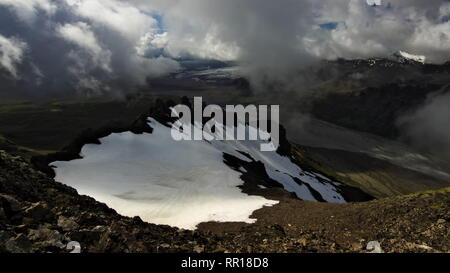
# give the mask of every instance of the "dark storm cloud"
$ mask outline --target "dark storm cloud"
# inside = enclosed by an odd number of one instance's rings
[[[239,61],[244,73],[262,87],[266,84],[275,84],[288,87],[299,71],[320,58],[332,59],[337,57],[352,58],[386,56],[399,49],[426,56],[430,62],[443,62],[450,59],[449,26],[450,2],[441,0],[420,1],[416,0],[381,1],[381,5],[371,6],[364,0],[286,0],[282,1],[262,0],[170,0],[0,0],[1,25],[0,31],[3,56],[0,64],[15,77],[20,77],[20,64],[27,63],[35,77],[41,77],[43,84],[55,85],[59,82],[69,83],[81,90],[112,91],[116,85],[125,87],[144,83],[146,78],[165,74],[176,70],[179,66],[175,61],[159,55],[178,57],[187,55],[202,58]],[[320,27],[325,24],[334,25],[333,29]]]
[[[0,0],[0,48],[1,52],[0,65],[14,78],[21,81],[21,87],[27,87],[35,92],[75,90],[87,94],[95,94],[104,93],[117,94],[140,84],[145,84],[146,78],[165,74],[178,70],[178,62],[161,56],[140,56],[138,47],[143,36],[154,35],[156,20],[126,3],[112,0],[104,1],[61,1],[39,0]]]

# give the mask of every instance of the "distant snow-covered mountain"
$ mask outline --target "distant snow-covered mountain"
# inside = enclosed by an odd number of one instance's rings
[[[395,52],[393,55],[399,62],[406,62],[411,61],[420,63],[425,64],[426,60],[426,56],[420,55],[414,55],[400,50],[400,51]]]

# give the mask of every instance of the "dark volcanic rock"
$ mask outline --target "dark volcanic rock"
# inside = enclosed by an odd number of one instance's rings
[[[48,204],[44,202],[37,202],[32,204],[24,211],[24,215],[36,221],[43,221],[52,219],[54,216],[50,210]]]

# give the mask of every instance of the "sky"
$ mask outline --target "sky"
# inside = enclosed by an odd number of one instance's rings
[[[286,0],[279,1],[263,0],[44,0],[0,0],[0,70],[11,80],[24,81],[33,89],[62,89],[72,87],[81,93],[92,94],[111,93],[145,83],[149,79],[177,71],[181,68],[176,58],[188,56],[193,57],[238,62],[248,76],[257,82],[269,80],[282,82],[293,77],[292,73],[320,59],[385,57],[398,50],[426,56],[429,63],[442,63],[450,60],[450,44],[448,35],[450,31],[450,2],[442,0]]]

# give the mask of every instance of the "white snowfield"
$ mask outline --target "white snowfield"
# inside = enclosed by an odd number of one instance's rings
[[[150,118],[148,123],[154,130],[152,134],[134,134],[130,132],[110,135],[101,139],[101,145],[88,144],[84,146],[81,153],[84,158],[66,162],[56,162],[52,163],[56,168],[56,180],[73,187],[81,194],[90,196],[114,209],[120,214],[131,217],[138,216],[149,223],[164,224],[186,229],[195,229],[198,224],[206,221],[254,223],[256,219],[249,218],[253,212],[265,206],[276,205],[278,201],[269,200],[262,197],[245,195],[238,187],[244,183],[239,176],[248,171],[243,168],[235,171],[224,163],[223,156],[227,153],[247,162],[258,161],[263,162],[270,177],[280,183],[289,191],[295,192],[300,199],[316,201],[308,188],[295,182],[294,176],[321,194],[323,199],[329,202],[345,202],[344,198],[337,192],[334,183],[315,174],[303,171],[286,157],[281,156],[274,152],[266,153],[259,151],[260,141],[214,141],[210,143],[206,141],[174,141],[171,136],[171,129]],[[244,155],[240,151],[249,155]]]

